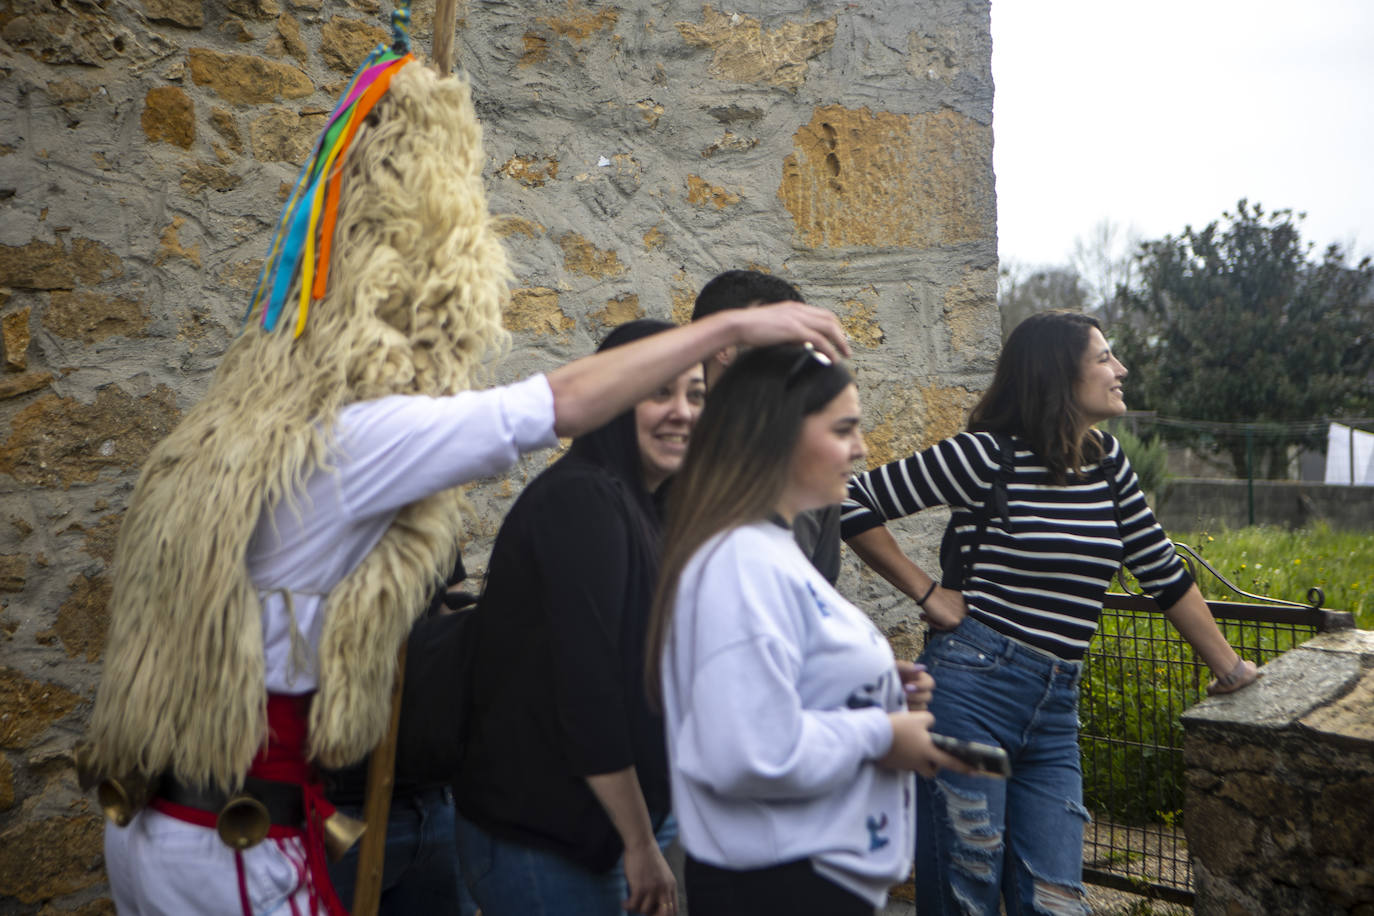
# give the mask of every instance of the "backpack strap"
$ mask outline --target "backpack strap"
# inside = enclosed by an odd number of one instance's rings
[[[943,536],[940,550],[943,584],[945,588],[962,589],[966,572],[975,565],[991,517],[1003,530],[1010,531],[1011,523],[1007,491],[1008,483],[1015,473],[1015,445],[1009,434],[994,432],[998,468],[994,475],[988,494],[981,509],[969,508],[976,520],[976,528],[966,559],[956,534],[954,519],[950,521]]]

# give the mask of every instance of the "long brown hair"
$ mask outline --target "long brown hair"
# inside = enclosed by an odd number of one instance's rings
[[[787,482],[791,459],[805,418],[823,409],[854,380],[845,366],[821,359],[800,346],[784,345],[752,349],[739,356],[709,393],[707,403],[693,431],[684,464],[671,484],[660,571],[648,627],[645,666],[646,687],[652,700],[659,698],[662,655],[672,620],[677,587],[683,569],[702,544],[720,532],[772,516]]]
[[[1018,434],[1029,442],[1032,450],[1045,462],[1056,482],[1061,484],[1080,467],[1101,457],[1100,440],[1091,432],[1074,394],[1092,328],[1102,331],[1097,319],[1081,313],[1057,310],[1034,314],[1020,323],[1009,336],[997,364],[992,384],[970,412],[968,430]]]

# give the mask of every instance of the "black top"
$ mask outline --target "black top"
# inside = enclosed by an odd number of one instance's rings
[[[813,565],[832,586],[836,584],[840,573],[841,513],[839,504],[812,510],[808,510],[797,514],[792,527],[797,544]]]
[[[643,683],[646,624],[657,571],[658,515],[649,493],[642,487],[631,414],[622,418],[575,442],[569,453],[533,481],[519,497],[497,535],[477,616],[477,655],[469,745],[456,795],[462,815],[498,837],[557,852],[594,871],[608,871],[624,851],[618,835],[584,778],[634,766],[652,817],[670,809],[663,720],[649,706]]]

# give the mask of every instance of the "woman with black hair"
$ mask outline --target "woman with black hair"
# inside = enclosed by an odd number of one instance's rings
[[[1073,312],[1045,312],[1026,319],[1009,335],[990,387],[970,413],[968,431],[854,479],[842,519],[842,534],[863,560],[920,604],[933,632],[921,659],[942,686],[930,704],[944,735],[1004,747],[1013,771],[1009,780],[953,774],[918,780],[917,896],[923,914],[998,913],[1001,900],[1009,913],[1087,914],[1081,882],[1083,828],[1089,814],[1083,806],[1076,709],[1083,656],[1095,631],[1109,582],[1123,562],[1216,675],[1208,692],[1228,692],[1249,684],[1259,675],[1227,645],[1201,594],[1150,510],[1119,442],[1093,425],[1122,414],[1125,367],[1114,357],[1096,319]],[[954,551],[947,553],[945,576],[960,575],[958,587],[945,587],[906,558],[883,523],[938,504],[953,508]]]
[[[938,766],[963,766],[932,747],[929,713],[907,711],[906,694],[926,694],[929,680],[900,672],[885,639],[864,613],[841,597],[800,551],[789,527],[798,513],[841,502],[855,462],[865,455],[857,390],[848,371],[806,347],[784,346],[749,350],[735,360],[713,390],[669,499],[663,569],[655,597],[649,644],[649,687],[660,687],[667,726],[674,803],[687,856],[685,879],[691,912],[723,916],[787,913],[791,916],[870,916],[909,871],[913,830],[912,769],[933,776]]]
[[[661,716],[649,708],[643,687],[645,627],[659,559],[659,516],[654,494],[680,464],[706,392],[699,364],[684,372],[629,411],[573,441],[567,453],[526,487],[503,522],[495,543],[475,624],[477,653],[468,749],[458,784],[460,862],[469,887],[485,916],[622,913],[670,914],[676,906],[676,884],[661,851],[673,837]],[[644,319],[616,327],[600,347],[603,351],[674,327],[667,322]]]

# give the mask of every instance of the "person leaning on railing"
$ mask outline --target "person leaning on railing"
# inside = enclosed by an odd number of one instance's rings
[[[1108,583],[1123,562],[1215,674],[1209,693],[1231,692],[1256,680],[1257,669],[1228,646],[1196,585],[1152,513],[1120,444],[1093,425],[1123,413],[1125,367],[1114,357],[1096,319],[1078,313],[1048,312],[1031,316],[1013,331],[999,360],[991,386],[971,411],[968,430],[918,453],[853,478],[843,515],[842,534],[863,560],[920,605],[932,632],[922,659],[940,685],[930,706],[941,734],[1002,746],[1011,758],[1012,776],[1006,781],[948,773],[918,781],[917,897],[923,914],[997,912],[999,896],[1022,911],[1087,912],[1081,884],[1082,832],[1086,821],[1077,738],[1078,687],[1084,654],[1096,629]],[[946,552],[946,580],[958,569],[963,588],[946,588],[907,558],[883,523],[938,504],[953,508],[954,549]]]

